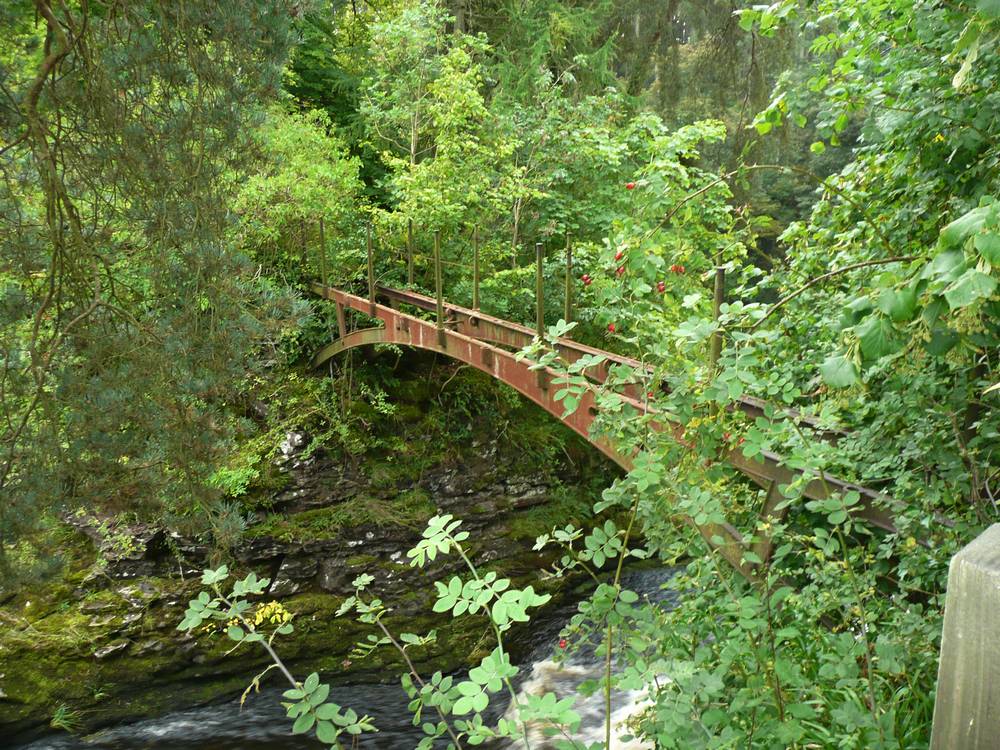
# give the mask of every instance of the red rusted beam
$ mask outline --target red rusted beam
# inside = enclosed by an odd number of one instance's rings
[[[357,331],[325,347],[314,357],[313,365],[317,367],[345,349],[372,343],[392,343],[440,352],[477,368],[508,384],[566,424],[626,470],[632,467],[632,457],[619,454],[609,444],[590,435],[590,427],[596,414],[592,393],[586,392],[577,410],[565,417],[563,405],[554,399],[554,389],[543,386],[559,375],[555,370],[544,368],[540,379],[527,360],[518,361],[512,352],[483,340],[494,335],[506,335],[510,346],[516,345],[513,337],[531,333],[529,329],[486,316],[474,316],[477,320],[462,320],[464,309],[448,306],[449,317],[455,316],[458,329],[441,331],[434,322],[426,321],[377,303],[373,311],[384,327]],[[862,501],[851,510],[853,515],[889,532],[895,533],[892,513],[885,509],[896,504],[892,498],[873,490],[826,475],[809,479],[801,492],[809,499],[825,499],[832,495],[855,490]],[[735,468],[765,488],[790,484],[802,478],[802,472],[787,468],[777,454],[766,451],[753,459],[746,458],[739,449],[728,451],[723,458]],[[314,283],[313,291],[341,306],[367,313],[373,308],[366,299]],[[725,528],[698,529],[709,540],[720,535],[723,544],[715,546],[729,559],[733,545],[743,545],[743,539],[737,530],[727,524]],[[640,413],[658,413],[643,401],[621,393],[620,398]],[[657,428],[671,431],[678,440],[683,441],[683,425],[665,420]],[[568,341],[567,350],[582,356],[583,352],[606,353]],[[383,295],[391,299],[408,302],[411,296],[395,293]],[[745,566],[740,555],[731,561],[738,568]],[[479,336],[464,333],[468,328],[473,329]],[[611,355],[618,362],[626,359]]]
[[[445,307],[449,318],[454,321],[456,331],[471,337],[519,350],[530,344],[536,333],[529,327],[484,314],[479,311],[445,302]],[[596,382],[603,383],[607,379],[611,365],[620,364],[638,370],[652,370],[637,360],[584,345],[567,338],[560,338],[557,344],[557,350],[563,360],[571,363],[584,356],[602,355],[606,360],[604,364],[588,370],[587,376]],[[384,298],[429,311],[436,310],[436,302],[433,298],[414,292],[380,286],[377,292]],[[833,441],[845,435],[844,431],[820,426],[816,420],[800,414],[792,409],[781,407],[780,412],[801,421],[822,439]],[[745,396],[738,399],[736,407],[750,418],[765,417],[767,402],[750,396]],[[642,399],[642,389],[625,387],[624,391],[636,399]]]

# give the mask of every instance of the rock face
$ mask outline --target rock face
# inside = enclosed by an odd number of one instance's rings
[[[230,567],[241,573],[253,571],[272,580],[262,601],[278,601],[295,615],[295,634],[276,643],[284,661],[304,674],[316,670],[333,680],[344,674],[350,648],[369,632],[368,627],[334,615],[360,572],[376,576],[371,589],[393,609],[388,624],[413,633],[439,628],[437,646],[415,655],[420,662],[451,670],[489,650],[485,621],[456,620],[432,614],[433,578],[460,568],[460,562],[445,557],[431,572],[411,569],[405,555],[431,515],[448,512],[463,520],[476,558],[491,568],[544,589],[537,572],[544,562],[531,549],[534,537],[556,523],[585,517],[594,498],[578,487],[539,476],[518,476],[497,454],[496,445],[478,446],[461,464],[436,466],[415,480],[374,479],[322,455],[303,456],[306,436],[291,432],[280,448],[288,485],[271,499],[272,512],[250,530],[233,553]],[[209,564],[210,550],[200,543],[148,526],[115,530],[115,545],[95,529],[96,520],[76,518],[70,522],[100,548],[105,565],[86,574],[68,592],[66,583],[44,603],[44,598],[0,611],[0,737],[23,737],[43,729],[60,705],[79,711],[86,728],[211,700],[243,689],[267,662],[263,653],[246,646],[225,657],[231,643],[219,632],[188,635],[175,630],[189,599],[200,590],[199,571]],[[351,667],[387,678],[395,674],[394,654],[380,651]],[[556,518],[549,501],[559,495]]]

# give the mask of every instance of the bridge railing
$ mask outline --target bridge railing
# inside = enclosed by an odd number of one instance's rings
[[[391,243],[378,242],[378,234],[372,223],[365,226],[366,252],[365,256],[367,296],[373,311],[381,288],[376,273],[378,259],[388,256],[404,263],[407,287],[415,286],[416,270],[421,264],[432,272],[435,304],[434,309],[437,326],[441,331],[446,326],[447,305],[444,292],[444,268],[453,268],[468,272],[471,276],[472,296],[471,309],[477,312],[481,310],[481,289],[483,278],[479,225],[475,225],[471,230],[472,265],[443,258],[442,250],[442,232],[433,232],[432,253],[428,255],[417,252],[414,245],[414,229],[412,221],[407,223],[404,249],[400,250]],[[535,250],[533,302],[536,334],[542,337],[545,332],[545,294],[544,273],[546,256],[544,243],[535,243]],[[572,319],[574,301],[573,288],[573,247],[571,237],[566,234],[564,250],[562,318],[569,323]],[[329,286],[328,257],[324,220],[320,218],[317,223],[318,246],[316,268],[323,286]],[[306,240],[307,232],[303,226],[303,256],[307,256]]]
[[[414,250],[414,226],[408,221],[404,250],[397,249],[392,242],[378,242],[378,234],[372,224],[366,225],[366,271],[367,295],[373,311],[377,295],[391,292],[381,286],[376,275],[377,260],[387,256],[405,264],[408,287],[414,287],[416,268],[420,265],[432,272],[435,304],[432,310],[439,330],[443,330],[447,323],[446,316],[457,307],[447,303],[444,291],[444,268],[453,268],[469,272],[472,282],[471,310],[480,312],[482,273],[480,231],[476,224],[467,235],[472,244],[472,265],[445,259],[442,255],[442,233],[434,231],[431,255],[425,255]],[[544,278],[546,254],[544,244],[536,241],[534,259],[535,287],[533,291],[534,329],[537,336],[544,337],[546,303]],[[570,235],[565,235],[563,255],[563,291],[562,320],[572,323],[574,308],[574,245]],[[781,413],[794,418],[823,440],[835,440],[846,435],[844,431],[822,425],[818,421],[791,408],[783,407]],[[726,280],[725,269],[715,268],[713,298],[713,316],[718,321],[725,298]],[[323,222],[321,218],[318,223],[319,253],[318,268],[323,285],[328,286],[326,243]],[[710,370],[714,371],[721,355],[723,338],[721,329],[711,336],[706,355]],[[764,415],[766,403],[753,397],[746,396],[739,398],[739,408],[752,418]],[[610,364],[619,363],[638,370],[646,366],[629,357],[603,352]],[[603,382],[607,375],[606,368],[602,368],[598,382]],[[573,352],[560,350],[560,354],[572,356]],[[531,341],[519,343],[519,348]],[[565,339],[573,338],[567,333]]]
[[[441,252],[441,231],[433,231],[433,253],[429,258],[414,251],[414,235],[412,221],[407,225],[405,256],[392,250],[387,251],[401,260],[405,260],[408,286],[414,285],[417,260],[428,261],[433,270],[439,328],[444,326],[444,305],[443,270],[445,266],[462,269],[471,273],[472,281],[472,310],[481,310],[481,293],[482,271],[480,234],[478,225],[474,226],[471,234],[473,259],[471,265],[443,259]],[[538,336],[543,338],[545,331],[545,306],[544,283],[545,245],[540,242],[535,242],[535,287],[534,291],[535,329]],[[565,235],[563,295],[563,319],[566,323],[572,322],[573,306],[573,249],[571,235]],[[374,274],[376,249],[373,240],[373,226],[367,225],[367,258],[369,297],[374,302],[374,291],[377,287]]]

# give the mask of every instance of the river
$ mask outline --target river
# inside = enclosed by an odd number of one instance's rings
[[[270,688],[250,697],[242,710],[234,700],[171,713],[160,717],[113,727],[83,738],[63,736],[36,741],[18,750],[316,750],[325,747],[314,738],[290,734],[290,723],[279,703],[282,689]],[[517,687],[520,692],[553,691],[561,698],[575,693],[581,681],[601,676],[602,664],[592,651],[582,650],[559,664],[551,658],[558,647],[558,633],[576,610],[576,601],[550,610],[533,622],[528,655],[522,664]],[[413,750],[424,733],[411,725],[407,706],[408,700],[397,682],[386,684],[354,684],[335,687],[327,699],[373,716],[380,732],[364,736],[357,746],[366,750]],[[662,589],[676,569],[658,568],[626,571],[622,584],[661,606],[672,607],[673,594]],[[577,700],[576,710],[583,719],[577,738],[583,746],[604,739],[604,697],[599,694]],[[631,693],[613,695],[613,720],[620,723],[638,708],[642,695]],[[648,747],[636,742],[612,743],[612,750],[637,750]],[[496,713],[506,710],[501,694],[494,699]],[[533,739],[532,750],[542,750],[546,746]],[[515,745],[508,743],[493,747],[514,750]]]

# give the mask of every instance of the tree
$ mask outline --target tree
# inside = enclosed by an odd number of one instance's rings
[[[49,511],[183,508],[211,499],[203,481],[232,424],[222,406],[235,396],[254,349],[281,330],[281,302],[260,288],[244,258],[226,240],[233,184],[256,159],[250,138],[260,101],[275,94],[291,39],[293,4],[279,1],[255,5],[209,1],[62,4],[38,0],[5,8],[1,55],[4,83],[0,201],[3,206],[0,277],[3,281],[0,458],[0,563],[19,537]]]

